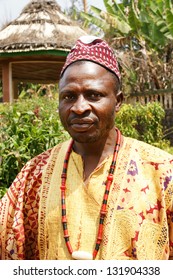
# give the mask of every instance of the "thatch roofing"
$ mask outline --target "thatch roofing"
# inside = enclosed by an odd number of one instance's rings
[[[25,7],[18,18],[10,23],[0,31],[0,79],[2,79],[3,89],[3,102],[11,102],[18,97],[18,86],[19,82],[27,82],[47,84],[58,82],[59,76],[67,55],[71,48],[74,44],[78,37],[88,34],[64,14],[61,11],[60,7],[55,0],[31,0],[29,4]]]
[[[0,31],[0,53],[23,52],[43,50],[69,50],[74,44],[74,43],[79,36],[86,35],[86,32],[70,19],[62,13],[60,7],[55,0],[31,0],[29,4],[25,7],[18,18],[13,21]]]

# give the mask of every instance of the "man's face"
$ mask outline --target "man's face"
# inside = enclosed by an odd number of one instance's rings
[[[61,121],[64,127],[75,141],[82,143],[89,143],[98,141],[103,137],[107,137],[109,132],[114,126],[115,113],[118,106],[115,90],[115,80],[111,73],[101,66],[92,62],[86,61],[82,63],[77,62],[70,65],[65,71],[59,83],[59,113]]]

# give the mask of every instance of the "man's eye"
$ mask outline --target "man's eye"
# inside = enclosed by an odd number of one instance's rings
[[[74,100],[75,97],[72,95],[66,95],[65,97],[64,95],[64,100]]]
[[[91,98],[100,98],[102,95],[99,93],[93,93],[89,96],[91,96]]]

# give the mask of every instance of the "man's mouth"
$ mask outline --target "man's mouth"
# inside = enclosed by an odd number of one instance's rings
[[[94,122],[93,120],[89,119],[73,119],[72,121],[71,119],[70,125],[73,130],[77,132],[84,132],[88,130],[93,126]]]

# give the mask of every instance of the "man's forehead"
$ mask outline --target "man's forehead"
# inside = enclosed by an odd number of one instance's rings
[[[73,78],[76,82],[82,80],[88,80],[88,82],[92,80],[92,83],[100,79],[103,81],[105,79],[109,80],[110,78],[111,80],[113,75],[114,77],[114,83],[116,75],[108,70],[108,69],[99,64],[92,61],[86,60],[79,60],[81,61],[76,61],[72,63],[68,66],[64,72],[64,73],[60,80],[61,81],[63,80],[65,83],[70,80],[73,80]],[[118,83],[118,79],[116,77],[116,79]]]

